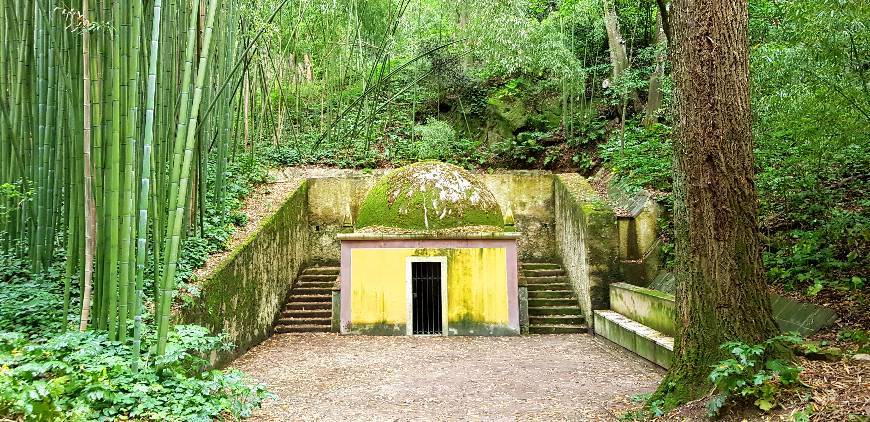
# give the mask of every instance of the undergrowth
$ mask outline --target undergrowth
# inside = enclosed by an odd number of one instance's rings
[[[133,367],[134,358],[130,345],[112,341],[102,331],[71,331],[51,337],[43,341],[31,342],[21,333],[0,333],[0,414],[10,417],[25,417],[29,420],[104,421],[125,420],[210,421],[216,418],[247,417],[269,395],[262,386],[248,383],[240,371],[205,370],[207,361],[200,356],[230,347],[221,337],[211,336],[204,327],[178,325],[170,335],[166,355],[158,356],[151,353],[156,342],[155,334],[146,330],[137,369]]]

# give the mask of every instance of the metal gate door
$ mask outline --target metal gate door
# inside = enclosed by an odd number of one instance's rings
[[[441,264],[437,262],[411,262],[412,302],[413,334],[430,335],[439,335],[443,333],[442,323],[441,270]]]

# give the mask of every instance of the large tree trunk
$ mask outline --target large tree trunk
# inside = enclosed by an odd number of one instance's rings
[[[719,344],[732,339],[755,343],[775,335],[777,330],[771,314],[769,299],[762,273],[756,217],[757,205],[753,166],[753,147],[750,118],[747,26],[748,16],[746,0],[675,0],[672,9],[674,44],[672,55],[674,67],[676,117],[674,148],[674,216],[676,245],[677,315],[679,329],[675,341],[674,362],[658,391],[668,407],[704,395],[711,388],[707,377],[711,366],[724,356]]]
[[[654,125],[658,120],[658,113],[662,105],[662,79],[664,75],[665,67],[665,54],[661,49],[657,54],[655,67],[650,77],[649,82],[649,89],[647,101],[645,109],[645,116],[643,122],[644,126],[648,127]],[[664,28],[664,19],[668,18],[660,12],[657,16],[657,42],[660,49],[667,44],[666,32]],[[667,12],[667,5],[665,9]]]
[[[628,68],[629,63],[624,40],[621,34],[618,21],[618,17],[615,6],[615,0],[603,0],[604,16],[604,20],[607,33],[609,51],[613,69],[613,78],[616,79]]]

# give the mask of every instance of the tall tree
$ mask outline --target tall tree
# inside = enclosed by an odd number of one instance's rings
[[[629,64],[624,40],[621,33],[615,4],[615,0],[603,0],[604,18],[608,41],[608,49],[610,56],[613,69],[613,78],[616,79],[628,68]]]
[[[664,26],[668,6],[666,6],[663,12],[657,13],[657,47],[659,50],[656,55],[656,60],[655,67],[650,76],[649,83],[648,99],[645,108],[645,114],[643,122],[644,126],[648,127],[654,124],[658,121],[658,113],[662,105],[663,94],[662,91],[662,79],[665,73],[665,46],[667,46],[667,34]]]
[[[737,340],[755,343],[775,335],[777,330],[771,314],[769,297],[764,283],[760,257],[759,235],[756,220],[757,208],[749,92],[748,37],[748,5],[746,0],[674,0],[671,12],[674,46],[672,54],[676,115],[674,147],[674,216],[676,243],[677,314],[679,328],[675,341],[674,362],[659,389],[659,394],[670,406],[704,395],[711,388],[707,377],[711,366],[724,356],[718,345],[726,341]]]

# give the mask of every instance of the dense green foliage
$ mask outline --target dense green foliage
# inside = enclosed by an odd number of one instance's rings
[[[269,395],[261,386],[247,384],[242,374],[237,371],[205,370],[206,361],[199,357],[213,350],[229,347],[218,337],[210,336],[205,328],[193,326],[176,326],[170,335],[166,354],[161,356],[145,353],[139,356],[138,370],[132,366],[133,356],[130,346],[109,340],[107,333],[98,331],[64,333],[42,342],[30,343],[19,333],[0,333],[0,414],[26,416],[30,420],[59,420],[80,421],[132,419],[138,420],[209,421],[219,417],[246,417]],[[153,350],[157,340],[153,332],[147,332],[142,340],[146,350]]]
[[[708,404],[709,416],[717,416],[723,406],[732,400],[752,400],[754,405],[763,411],[770,411],[776,404],[778,395],[785,389],[798,386],[801,369],[788,360],[776,356],[782,356],[784,346],[802,343],[802,338],[794,334],[788,334],[769,339],[759,344],[751,345],[737,341],[723,343],[721,348],[734,356],[722,361],[714,367],[709,376],[710,380],[716,387],[718,393]]]
[[[0,332],[18,332],[29,338],[38,338],[51,335],[60,331],[66,326],[63,314],[63,286],[61,282],[62,270],[55,264],[46,271],[35,275],[31,273],[29,262],[10,255],[0,254]]]

